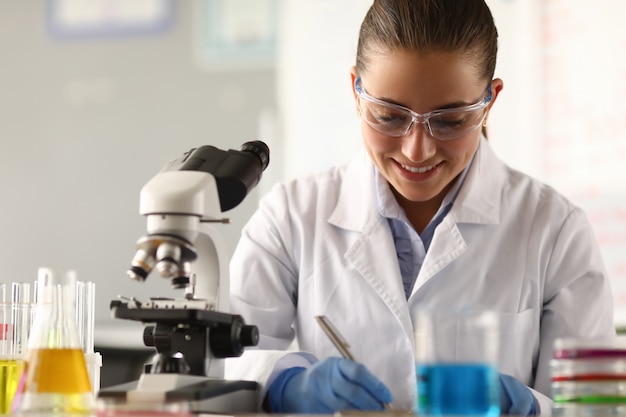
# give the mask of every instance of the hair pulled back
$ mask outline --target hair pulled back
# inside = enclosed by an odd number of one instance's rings
[[[459,52],[464,54],[474,62],[482,77],[492,79],[495,71],[497,50],[497,32],[492,15],[484,0],[374,0],[361,25],[357,50],[356,66],[359,73],[366,72],[370,52],[388,53],[398,50],[407,50],[427,53],[432,52]]]

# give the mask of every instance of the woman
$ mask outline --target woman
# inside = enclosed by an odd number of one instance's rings
[[[582,211],[548,186],[508,167],[496,157],[483,134],[490,112],[502,90],[504,81],[494,77],[498,37],[491,13],[483,0],[375,0],[362,23],[355,66],[351,72],[356,111],[360,118],[365,152],[344,166],[274,186],[245,228],[231,263],[231,309],[260,328],[259,351],[251,351],[235,362],[234,375],[261,381],[266,409],[277,412],[330,412],[349,408],[377,410],[390,401],[395,409],[411,410],[416,398],[412,314],[419,308],[481,307],[496,311],[499,317],[501,413],[524,415],[551,413],[549,363],[555,338],[569,336],[601,337],[614,334],[612,297],[608,279],[590,226]],[[314,320],[317,315],[326,315],[345,336],[362,366],[337,357],[337,352]],[[284,352],[295,338],[302,352]]]

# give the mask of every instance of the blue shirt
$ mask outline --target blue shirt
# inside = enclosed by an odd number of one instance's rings
[[[446,195],[436,214],[423,231],[421,235],[417,233],[409,221],[404,211],[395,198],[386,179],[375,168],[375,184],[379,214],[388,219],[394,240],[406,297],[408,300],[431,242],[436,228],[450,210],[464,181],[471,165],[471,161],[460,175],[454,185]]]

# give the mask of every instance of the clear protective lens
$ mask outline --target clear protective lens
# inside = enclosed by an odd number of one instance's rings
[[[413,121],[411,114],[407,113],[403,109],[370,102],[363,100],[361,103],[361,110],[366,122],[377,131],[392,136],[401,136],[405,134]]]
[[[450,140],[459,138],[473,131],[481,125],[484,119],[486,112],[482,109],[459,111],[442,114],[436,114],[431,116],[427,120],[432,136],[441,140]]]

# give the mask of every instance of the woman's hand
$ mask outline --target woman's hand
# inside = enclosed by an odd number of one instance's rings
[[[500,386],[500,399],[501,415],[532,416],[536,415],[535,398],[530,389],[513,377],[505,374],[499,374]]]

